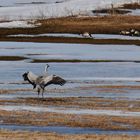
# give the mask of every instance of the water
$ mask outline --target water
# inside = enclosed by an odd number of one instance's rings
[[[140,47],[133,45],[100,45],[82,44],[78,44],[54,43],[41,43],[17,42],[0,42],[0,56],[14,56],[12,55],[24,56],[33,59],[66,59],[71,60],[75,59],[86,60],[113,60],[132,61],[139,61],[140,59],[139,50],[140,52]],[[42,54],[43,55],[38,55],[38,54]]]
[[[61,134],[96,134],[103,135],[101,134],[113,135],[118,135],[122,134],[129,135],[140,135],[140,131],[134,130],[116,130],[118,131],[112,130],[105,130],[92,128],[88,128],[74,127],[58,126],[33,126],[19,125],[1,124],[0,127],[0,129],[15,130],[13,131],[19,130],[26,131],[30,131],[47,132],[53,132]]]

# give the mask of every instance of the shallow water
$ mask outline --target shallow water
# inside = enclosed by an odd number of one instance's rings
[[[0,124],[0,129],[14,130],[14,131],[18,130],[19,132],[19,130],[26,131],[30,131],[47,132],[53,132],[63,134],[105,134],[114,135],[112,134],[116,135],[120,134],[133,135],[140,135],[140,131],[134,130],[116,130],[118,131],[112,130],[105,130],[92,128],[88,128],[74,127],[58,126],[34,126],[18,125],[2,124]]]

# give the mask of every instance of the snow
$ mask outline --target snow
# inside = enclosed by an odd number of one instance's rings
[[[18,19],[18,20],[22,18],[23,19],[33,19],[47,17],[45,18],[56,17],[69,16],[73,15],[88,14],[89,11],[99,9],[106,8],[110,8],[112,3],[115,6],[113,7],[119,6],[125,3],[128,3],[137,2],[137,0],[93,0],[95,1],[91,0],[65,0],[61,3],[56,3],[56,1],[54,0],[53,3],[39,4],[17,5],[14,4],[10,7],[0,7],[0,19],[2,20],[6,18],[7,19]],[[1,5],[9,5],[13,3],[22,2],[17,0],[14,1],[14,0],[8,4],[6,0],[6,2],[1,0]],[[30,1],[23,1],[26,2],[32,2]]]
[[[32,28],[37,26],[33,24],[29,24],[28,21],[11,21],[7,22],[4,22],[0,23],[0,28]]]
[[[132,112],[128,111],[116,110],[101,110],[85,109],[70,108],[60,107],[49,107],[41,106],[43,107],[24,105],[9,105],[3,106],[5,105],[0,105],[0,110],[13,111],[25,111],[42,112],[50,112],[54,113],[71,114],[77,114],[84,115],[82,114],[97,115],[102,115],[115,116],[119,116],[136,117],[140,117],[140,112]]]

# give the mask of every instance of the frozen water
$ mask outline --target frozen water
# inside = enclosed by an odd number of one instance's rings
[[[128,81],[134,82],[139,81],[140,75],[140,70],[139,72],[140,67],[139,63],[125,62],[113,62],[109,63],[49,63],[50,67],[49,70],[49,74],[54,74],[59,75],[63,77],[67,80],[69,80],[75,82],[82,82],[87,83],[85,82],[104,81],[115,81],[130,82]],[[22,78],[22,74],[27,71],[31,71],[39,75],[43,74],[44,70],[45,64],[39,63],[28,63],[21,61],[20,63],[18,62],[0,61],[0,68],[1,66],[0,73],[0,78],[1,76],[0,82],[5,84],[4,86],[9,83],[23,82]],[[9,73],[5,73],[5,70],[9,71],[7,72]]]
[[[115,134],[116,136],[116,134],[121,135],[119,134],[132,135],[139,135],[140,133],[140,131],[134,130],[116,130],[118,131],[112,130],[106,130],[91,128],[74,127],[58,126],[38,126],[24,125],[20,125],[0,124],[0,129],[13,130],[31,131],[48,132],[53,132],[63,134],[104,134],[111,135]]]
[[[24,56],[33,59],[68,59],[93,60],[110,60],[135,61],[139,61],[140,59],[139,50],[140,52],[140,47],[133,45],[100,45],[82,44],[78,44],[52,43],[28,43],[22,42],[24,43],[18,42],[0,42],[0,55],[3,56],[8,56],[6,55],[13,56],[17,55],[20,56]],[[37,55],[39,54],[43,54],[41,55]],[[45,55],[42,55],[44,54],[45,52]]]
[[[87,128],[73,127],[57,126],[34,126],[26,125],[28,126],[21,125],[23,126],[19,125],[15,125],[1,124],[0,127],[1,129],[14,130],[30,131],[48,132],[54,132],[64,134],[112,134],[110,135],[115,134],[120,134],[135,135],[139,135],[140,132],[138,131],[132,130],[134,131],[130,130],[118,131],[108,130],[106,130],[108,131],[99,129],[91,128]]]
[[[42,112],[52,112],[56,113],[69,114],[77,114],[81,115],[82,114],[97,115],[101,115],[116,116],[123,116],[136,117],[140,117],[140,112],[132,112],[128,111],[116,110],[101,110],[85,109],[70,108],[60,107],[49,107],[37,106],[21,105],[0,105],[0,110],[13,111],[25,111]]]
[[[48,33],[46,34],[39,34],[35,35],[27,34],[22,34],[12,35],[8,35],[8,37],[43,37],[47,36],[54,37],[69,37],[80,38],[84,38],[78,34],[70,34],[56,33]]]
[[[46,34],[39,34],[35,35],[25,34],[9,35],[7,36],[12,37],[43,37],[41,36],[45,37],[43,36],[59,37],[69,37],[80,38],[84,38],[84,37],[78,34],[66,34],[54,33],[48,34],[50,33]],[[140,40],[140,37],[129,36],[121,35],[106,34],[92,34],[93,39],[113,39],[128,40]]]

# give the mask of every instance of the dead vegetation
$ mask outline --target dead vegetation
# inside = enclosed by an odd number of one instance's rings
[[[136,9],[140,9],[140,3],[136,2],[135,3],[125,4],[121,7],[124,9],[130,9],[135,10]]]
[[[0,29],[0,35],[1,37],[12,34],[12,35],[17,34],[32,34],[51,33],[82,33],[86,31],[90,33],[94,33],[111,34],[117,34],[121,31],[119,30],[128,30],[131,28],[138,30],[140,29],[140,16],[136,16],[124,15],[126,16],[118,15],[114,15],[110,16],[86,17],[80,17],[78,18],[74,17],[56,18],[40,20],[37,21],[37,23],[41,23],[42,25],[38,27],[34,28],[30,28],[26,29],[25,28],[19,29],[20,28],[8,29]]]
[[[23,125],[40,126],[61,126],[78,127],[95,128],[105,130],[140,130],[140,118],[138,117],[119,117],[103,115],[81,115],[69,114],[53,113],[45,112],[47,113],[40,112],[40,113],[25,111],[0,111],[0,117],[3,124]]]
[[[7,37],[9,38],[5,37],[1,37],[0,40],[1,41],[5,41],[9,42],[7,41],[23,42],[39,42],[43,43],[47,42],[54,43],[73,43],[82,44],[80,43],[85,44],[116,44],[120,45],[118,44],[123,45],[136,45],[140,46],[140,40],[127,40],[111,39],[98,39],[82,38],[72,38],[56,37]]]
[[[17,131],[13,131],[1,130],[0,133],[0,139],[3,140],[28,140],[26,139],[31,140],[139,140],[140,138],[140,136],[135,136],[119,135],[88,135],[90,134],[82,135],[66,135],[51,133],[47,133],[33,132]]]
[[[19,61],[27,59],[27,58],[20,56],[0,56],[0,61]]]
[[[79,18],[73,18],[75,17],[67,18],[62,18],[54,19],[42,20],[38,21],[42,23],[42,27],[46,28],[47,29],[51,31],[49,32],[57,32],[62,33],[60,32],[75,33],[81,33],[87,31],[91,33],[97,33],[114,34],[118,34],[120,30],[128,29],[133,28],[137,29],[138,31],[140,28],[140,17],[138,16],[129,16],[116,15],[112,16],[95,17]]]
[[[73,17],[57,18],[38,20],[35,24],[41,23],[41,26],[33,28],[22,28],[6,29],[0,28],[0,41],[6,41],[35,42],[52,42],[63,43],[61,42],[68,43],[79,43],[100,44],[129,44],[140,45],[140,40],[130,40],[110,39],[100,39],[82,38],[78,38],[50,37],[8,37],[8,35],[27,34],[27,35],[32,34],[32,35],[36,34],[51,33],[71,33],[78,34],[82,33],[86,31],[90,33],[96,34],[119,34],[121,30],[126,30],[135,29],[139,31],[140,29],[140,16],[133,16],[123,15],[125,16],[119,15],[111,15],[109,16],[88,17],[78,17],[80,18]]]
[[[104,110],[102,109],[109,110],[115,110],[132,111],[140,111],[140,101],[136,101],[118,100],[108,99],[104,99],[93,97],[88,98],[88,97],[70,97],[72,98],[68,97],[70,98],[43,98],[45,99],[31,98],[26,99],[22,98],[18,98],[17,100],[12,100],[7,102],[6,100],[2,100],[1,99],[0,104],[4,104],[4,103],[8,104],[9,103],[17,105],[21,103],[22,104],[37,106],[43,105],[47,106],[51,106],[64,107],[73,108],[77,107],[83,109],[89,109]]]
[[[125,10],[117,8],[113,8],[115,9],[105,9],[97,10],[93,10],[92,12],[97,15],[101,14],[105,14],[116,15],[120,14],[121,15],[131,13],[131,11],[129,10]]]

